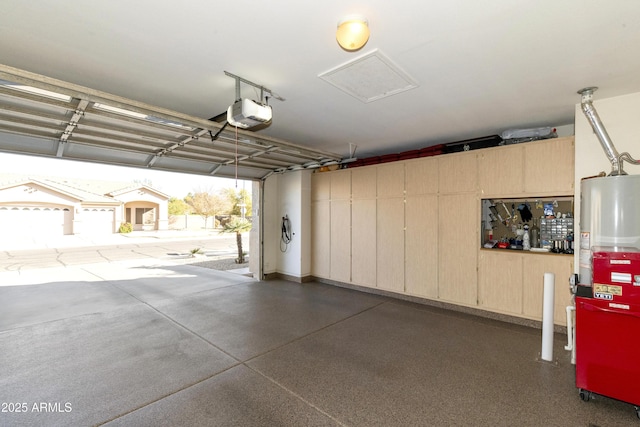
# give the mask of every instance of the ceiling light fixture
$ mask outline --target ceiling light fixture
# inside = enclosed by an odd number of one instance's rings
[[[43,89],[21,84],[8,81],[0,79],[0,85],[8,88],[32,94],[44,96],[50,98],[61,101],[70,102],[72,98],[70,96],[50,91]]]
[[[368,25],[368,21],[365,17],[358,15],[351,15],[344,18],[338,22],[336,37],[339,44],[344,50],[351,51],[356,51],[362,48],[368,41],[370,33]]]
[[[137,112],[123,108],[113,106],[96,102],[92,105],[95,109],[118,114],[127,116],[133,118],[140,119],[152,122],[170,126],[187,130],[192,131],[196,129],[196,128],[189,126],[183,124],[176,121],[160,118],[142,113]]]

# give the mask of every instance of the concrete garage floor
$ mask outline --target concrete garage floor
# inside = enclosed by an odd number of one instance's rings
[[[284,281],[259,282],[243,276],[194,266],[150,262],[139,264],[115,262],[58,269],[33,270],[18,277],[0,275],[0,426],[310,426],[314,425],[381,426],[639,426],[633,406],[598,396],[593,402],[582,403],[574,386],[574,369],[563,347],[565,336],[555,337],[557,364],[537,362],[541,331],[317,283],[298,284]]]

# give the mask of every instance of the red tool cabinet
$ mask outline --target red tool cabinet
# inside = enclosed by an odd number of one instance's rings
[[[620,400],[636,406],[636,413],[640,419],[640,337],[640,252],[612,252],[602,251],[593,253],[593,278],[591,290],[584,287],[578,292],[575,300],[576,308],[576,385],[579,389],[581,398],[587,402],[593,393]]]

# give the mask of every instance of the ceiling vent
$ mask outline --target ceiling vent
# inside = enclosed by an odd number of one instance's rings
[[[318,75],[322,79],[341,90],[363,102],[368,103],[418,87],[418,83],[377,49],[365,55]]]

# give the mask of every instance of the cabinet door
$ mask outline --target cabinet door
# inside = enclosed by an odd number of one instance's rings
[[[441,195],[439,201],[439,298],[446,301],[473,306],[477,306],[477,259],[479,240],[478,222],[479,214],[479,202],[475,194],[461,194],[459,195]]]
[[[322,200],[311,203],[311,270],[313,276],[324,278],[330,278],[330,256],[331,250],[330,239],[330,235],[327,231],[327,227],[330,223],[330,200]]]
[[[544,273],[549,272],[555,274],[554,311],[554,324],[566,326],[566,306],[571,304],[571,297],[568,280],[573,272],[573,256],[563,255],[541,254],[528,254],[523,261],[523,314],[531,318],[538,320],[542,320],[543,310],[543,305]]]
[[[407,161],[405,167],[405,186],[407,195],[434,194],[438,192],[438,157],[428,157]]]
[[[463,153],[455,153],[437,157],[439,163],[438,167],[439,171],[439,193],[474,192],[477,190],[477,182],[478,178],[477,171],[477,155],[473,152],[465,152]]]
[[[335,171],[330,173],[331,179],[331,200],[346,200],[350,199],[351,195],[351,170],[341,170],[339,171]]]
[[[391,198],[404,197],[404,186],[405,182],[404,169],[404,162],[395,162],[377,166],[377,196],[380,198]]]
[[[522,315],[523,289],[522,283],[523,273],[523,254],[518,252],[498,251],[494,252],[486,251],[480,251],[478,272],[479,280],[478,286],[479,298],[479,307],[498,312]]]
[[[330,278],[337,281],[349,282],[351,278],[351,259],[350,255],[351,249],[351,223],[350,200],[331,200],[330,236],[331,241],[330,248]]]
[[[367,200],[361,199],[353,199],[352,204],[352,282],[361,286],[376,287],[376,233],[372,232],[376,227],[376,199],[371,199]]]
[[[523,147],[519,145],[512,145],[482,150],[478,151],[478,165],[479,189],[484,198],[491,197],[521,196],[523,188]]]
[[[525,180],[525,193],[533,195],[569,195],[574,193],[574,137],[569,137],[532,142],[524,144]]]
[[[376,197],[377,192],[376,179],[376,174],[377,170],[376,167],[370,166],[368,167],[362,167],[354,168],[351,173],[351,195],[352,199],[371,199]]]
[[[406,229],[405,233],[406,245],[406,254],[405,285],[406,293],[417,296],[435,299],[438,297],[438,196],[434,194],[428,195],[408,196],[405,204]]]
[[[311,198],[313,201],[320,200],[330,200],[331,173],[314,173],[311,177]]]
[[[376,247],[377,253],[377,288],[404,293],[404,274],[405,262],[404,239],[404,199],[400,198],[392,198],[388,199],[378,199],[377,204],[377,243]]]

